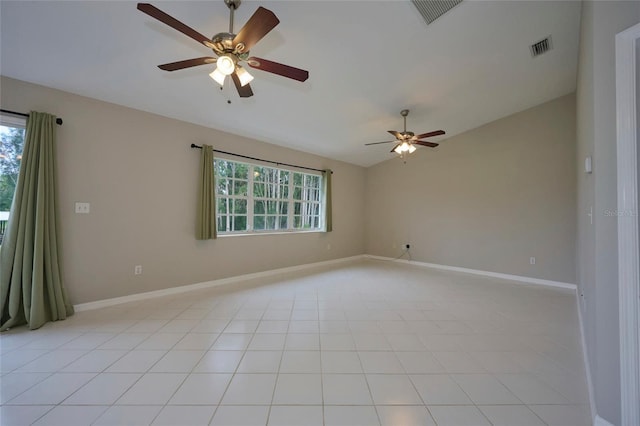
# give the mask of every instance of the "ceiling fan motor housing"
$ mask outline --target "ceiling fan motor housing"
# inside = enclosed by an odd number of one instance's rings
[[[222,32],[217,34],[212,37],[211,41],[213,45],[212,48],[217,55],[221,55],[225,53],[232,53],[234,50],[233,41],[236,35],[231,33],[226,32]]]
[[[236,9],[240,6],[241,2],[241,0],[224,0],[225,4],[231,9]]]

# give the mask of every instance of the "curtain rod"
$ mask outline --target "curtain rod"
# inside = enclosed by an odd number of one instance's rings
[[[29,118],[29,114],[12,111],[10,110],[0,109],[0,112],[15,115]],[[63,120],[60,118],[56,118],[56,122],[58,125],[62,125],[63,124]]]
[[[325,170],[307,167],[291,164],[262,159],[228,152],[219,150],[213,149],[214,152],[225,154],[237,157],[259,161],[283,166],[287,166],[296,168],[316,171],[324,173],[326,172]],[[202,146],[197,145],[192,143],[190,148],[202,149]],[[333,174],[333,171],[330,172]]]

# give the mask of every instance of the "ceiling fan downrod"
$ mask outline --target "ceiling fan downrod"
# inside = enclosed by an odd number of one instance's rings
[[[224,0],[225,3],[230,10],[229,32],[230,34],[234,34],[233,31],[234,15],[234,11],[240,6],[241,2],[241,0]]]
[[[404,129],[403,133],[406,133],[406,120],[409,113],[409,110],[407,109],[405,109],[401,111],[401,115],[403,116],[404,120]]]

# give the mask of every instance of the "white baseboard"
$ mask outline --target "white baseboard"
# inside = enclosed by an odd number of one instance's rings
[[[444,265],[400,259],[396,259],[380,256],[366,254],[364,257],[369,259],[389,261],[414,265],[418,266],[450,271],[466,273],[502,279],[506,280],[554,287],[566,289],[575,291],[578,287],[574,284],[561,282],[508,274],[452,266]]]
[[[589,401],[591,418],[593,422],[594,426],[606,426],[610,424],[596,415],[595,396],[587,349],[586,338],[580,300],[579,292],[576,288],[575,297],[576,295],[576,306],[578,313],[579,324],[581,339],[581,347],[583,355],[583,360],[587,382]]]
[[[299,265],[230,277],[221,279],[170,288],[148,292],[134,294],[130,295],[74,305],[74,310],[77,312],[102,308],[130,302],[137,301],[182,293],[225,285],[247,280],[272,276],[280,274],[305,270],[313,268],[344,263],[362,259],[365,255],[357,255],[355,256]]]
[[[614,426],[613,424],[596,415],[594,421],[594,426]]]
[[[319,262],[276,269],[215,280],[148,292],[113,298],[78,304],[73,306],[76,312],[102,308],[130,302],[183,293],[191,291],[215,287],[252,279],[262,278],[285,273],[300,271],[316,267],[326,266],[359,260],[364,258],[398,262],[437,269],[473,274],[532,284],[536,284],[575,290],[576,286],[572,284],[513,275],[443,265],[389,258],[365,254]]]

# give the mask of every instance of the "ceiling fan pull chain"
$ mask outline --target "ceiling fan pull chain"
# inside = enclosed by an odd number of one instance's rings
[[[224,87],[226,84],[226,80],[225,80],[223,85],[220,86],[220,90],[223,91],[224,91]],[[227,95],[227,103],[230,104],[232,103],[229,97]]]

